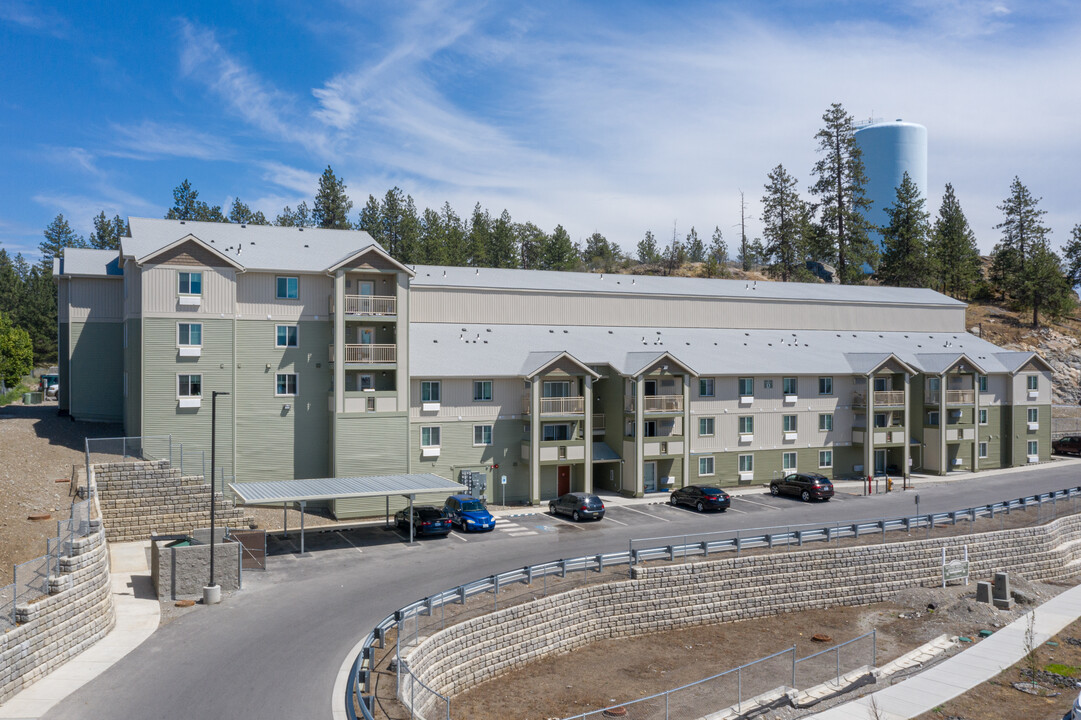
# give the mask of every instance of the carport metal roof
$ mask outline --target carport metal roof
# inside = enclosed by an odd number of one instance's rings
[[[305,501],[407,495],[444,491],[451,493],[462,491],[463,487],[460,483],[429,473],[382,475],[360,477],[288,480],[238,483],[230,483],[229,487],[245,505],[276,504]]]

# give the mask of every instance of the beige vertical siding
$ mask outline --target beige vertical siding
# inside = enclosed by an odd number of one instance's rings
[[[333,291],[332,279],[324,274],[301,274],[284,271],[279,273],[247,272],[239,274],[236,278],[237,305],[235,310],[243,319],[274,319],[309,320],[329,318],[329,298]],[[298,300],[280,299],[276,297],[277,290],[276,281],[279,276],[298,276]]]
[[[142,272],[134,260],[126,260],[124,268],[124,277],[123,281],[125,290],[124,305],[124,318],[139,316],[142,310]]]
[[[123,315],[123,283],[121,279],[78,278],[69,279],[61,285],[66,287],[67,295],[64,299],[68,307],[68,316],[72,322],[103,321],[115,322],[121,320]]]
[[[441,403],[439,412],[422,412],[420,379],[410,379],[410,392],[411,400],[410,417],[413,422],[424,422],[473,418],[480,419],[517,418],[523,415],[523,397],[527,392],[521,379],[493,378],[478,375],[477,380],[492,380],[493,388],[493,400],[489,402],[473,402],[473,379],[454,378],[441,380]]]
[[[235,271],[230,268],[166,265],[147,266],[142,269],[142,313],[147,316],[202,315],[225,315],[230,318],[236,312],[235,289]],[[178,281],[177,274],[181,271],[202,271],[202,289],[201,304],[197,309],[178,305]]]

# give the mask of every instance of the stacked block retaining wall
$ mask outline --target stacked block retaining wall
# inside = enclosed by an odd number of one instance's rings
[[[930,586],[941,582],[942,547],[947,549],[947,559],[960,559],[967,543],[972,578],[989,577],[994,571],[1005,570],[1036,580],[1056,580],[1081,572],[1081,516],[1070,516],[1042,526],[955,537],[851,547],[831,547],[739,557],[662,567],[636,567],[630,580],[580,588],[499,611],[432,634],[406,657],[407,664],[424,684],[449,697],[531,662],[609,638],[624,638],[698,625],[738,621],[781,613],[885,601],[902,589],[915,585]],[[415,709],[423,716],[440,711],[435,698],[426,693],[430,700]]]

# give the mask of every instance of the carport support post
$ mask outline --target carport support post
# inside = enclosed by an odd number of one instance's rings
[[[303,555],[305,551],[305,515],[306,501],[302,500],[300,502],[300,520],[301,526],[300,549],[300,554]]]
[[[414,541],[415,534],[414,521],[414,510],[413,506],[414,502],[414,495],[410,494],[409,497],[409,506],[410,528],[410,538],[409,542],[412,544]]]

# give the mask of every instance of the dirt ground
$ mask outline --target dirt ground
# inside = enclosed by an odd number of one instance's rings
[[[46,540],[57,535],[57,521],[68,519],[70,510],[69,482],[74,464],[84,464],[84,437],[112,437],[124,434],[118,424],[74,422],[68,417],[59,417],[55,401],[36,405],[23,406],[20,402],[0,407],[0,586],[11,582],[13,565],[46,554]],[[30,521],[28,516],[45,512],[52,516],[48,520]],[[66,483],[55,482],[62,478]]]
[[[1028,658],[983,684],[931,711],[920,716],[917,720],[1057,720],[1065,716],[1078,696],[1077,680],[1081,679],[1081,619],[1070,625],[1034,652],[1034,665],[1038,668],[1037,685],[1058,694],[1054,697],[1043,697],[1026,693],[1012,687],[1015,682],[1030,682],[1032,676],[1026,672],[1032,667]],[[1055,673],[1047,676],[1041,673]]]

